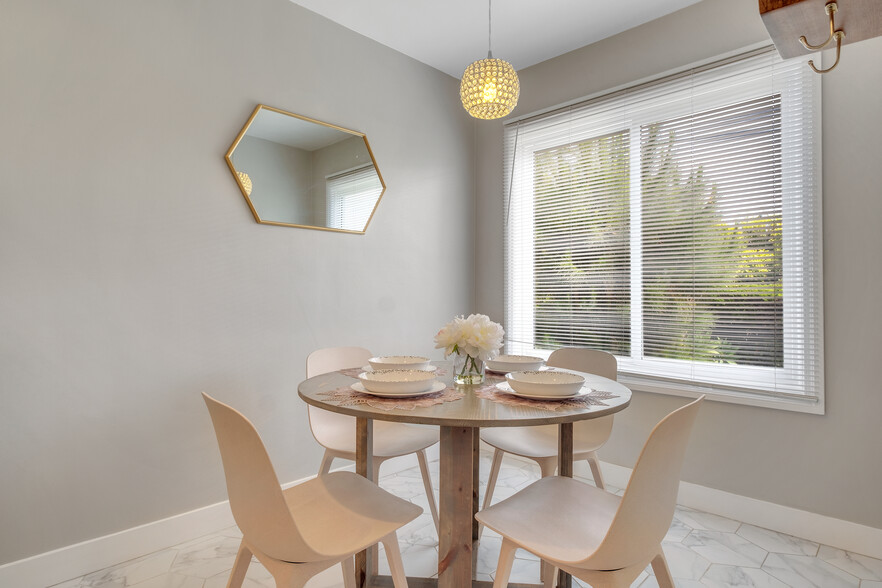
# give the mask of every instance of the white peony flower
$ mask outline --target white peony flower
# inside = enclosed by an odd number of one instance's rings
[[[500,324],[491,321],[488,316],[479,314],[472,314],[468,318],[458,317],[443,327],[435,336],[436,348],[445,348],[445,356],[455,353],[465,354],[485,361],[495,358],[503,344],[504,331]]]
[[[446,325],[435,335],[434,340],[436,344],[434,348],[444,348],[445,357],[457,352],[457,346],[460,340],[460,334],[457,319],[455,319]]]

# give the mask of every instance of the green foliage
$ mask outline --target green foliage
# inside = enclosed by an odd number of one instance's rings
[[[780,205],[750,214],[726,204],[715,176],[713,159],[699,165],[685,156],[678,124],[659,123],[641,128],[641,205],[643,356],[760,366],[782,366],[783,299],[782,294],[782,229]],[[536,344],[540,347],[585,346],[629,356],[631,343],[630,174],[629,131],[617,133],[534,153],[535,283]],[[704,140],[720,140],[709,135]]]
[[[782,337],[783,317],[780,208],[771,216],[751,216],[724,211],[717,186],[708,180],[703,165],[684,171],[675,153],[677,138],[674,131],[665,131],[662,124],[645,127],[641,168],[643,216],[653,221],[646,224],[642,233],[643,259],[644,353],[648,357],[763,366],[782,366]]]
[[[630,353],[630,290],[629,212],[630,187],[629,135],[626,131],[536,153],[534,162],[535,226],[535,292],[537,325],[549,325],[549,329],[537,328],[536,344],[546,348],[566,346],[587,346],[622,354]],[[557,209],[560,213],[550,220],[544,213],[550,209]]]

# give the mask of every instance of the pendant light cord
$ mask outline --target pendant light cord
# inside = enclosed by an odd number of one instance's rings
[[[491,6],[492,0],[488,0],[488,59],[492,59],[492,51],[491,38],[492,26],[492,13]]]

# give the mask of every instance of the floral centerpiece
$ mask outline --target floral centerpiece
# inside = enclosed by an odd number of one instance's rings
[[[454,353],[454,382],[458,384],[481,384],[484,379],[484,361],[495,358],[503,344],[504,331],[501,325],[490,320],[487,315],[473,314],[467,318],[457,317],[443,327],[434,337],[435,347],[445,349],[445,358]]]

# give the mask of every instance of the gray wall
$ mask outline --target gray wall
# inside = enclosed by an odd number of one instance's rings
[[[252,190],[250,198],[262,220],[305,225],[314,225],[313,215],[314,203],[312,195],[312,157],[311,152],[272,141],[246,135],[241,140],[232,157],[233,164],[238,171],[247,173],[252,181]]]
[[[882,313],[878,312],[882,279],[879,258],[882,247],[882,193],[878,173],[882,150],[882,110],[878,107],[882,88],[882,37],[844,47],[840,66],[823,80],[824,293],[827,415],[819,416],[719,403],[706,403],[697,423],[682,479],[717,489],[881,528],[882,448],[882,392],[878,369],[882,343]],[[700,61],[768,39],[754,0],[707,0],[679,12],[520,72],[521,96],[515,117]],[[503,318],[502,189],[502,123],[479,124],[476,148],[478,218],[476,304],[497,319]],[[631,407],[617,417],[613,437],[601,453],[602,459],[631,467],[651,427],[669,411],[683,403],[682,398],[636,393]]]
[[[315,473],[320,454],[308,431],[305,408],[295,395],[307,354],[317,347],[346,344],[366,346],[379,353],[435,353],[433,333],[453,316],[472,309],[472,283],[449,277],[473,273],[473,124],[459,105],[457,81],[283,0],[158,0],[154,2],[5,0],[0,29],[0,363],[0,564],[214,503],[226,498],[217,448],[200,392],[207,391],[243,410],[261,431],[283,482]],[[367,133],[389,188],[365,236],[256,225],[222,157],[258,102]]]

